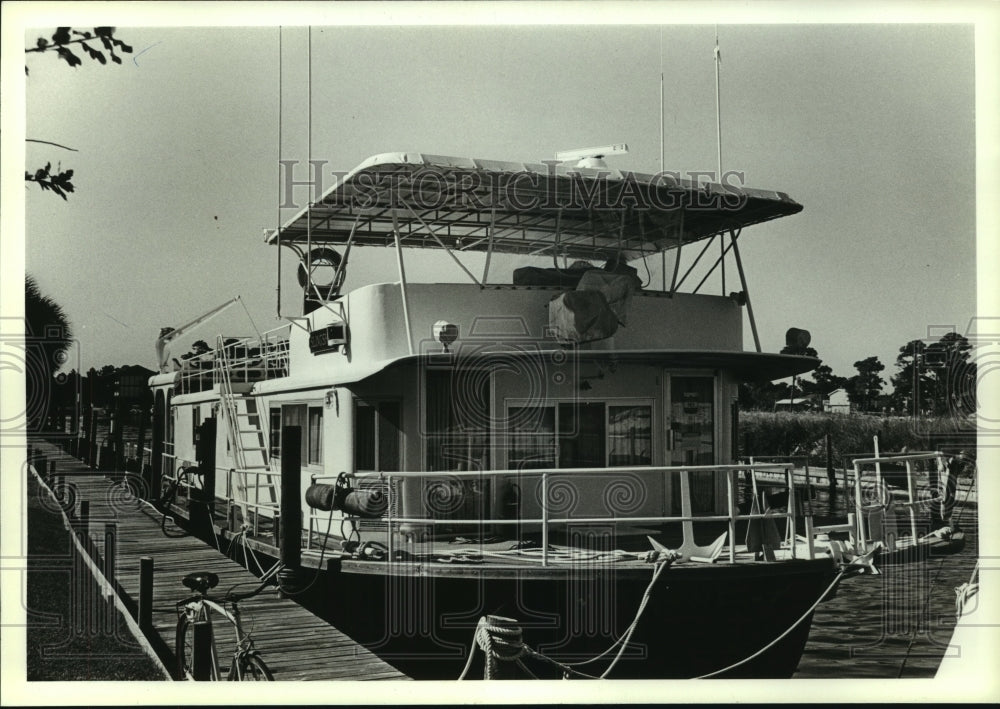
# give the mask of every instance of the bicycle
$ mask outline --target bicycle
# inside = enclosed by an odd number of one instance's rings
[[[194,622],[204,621],[208,622],[211,649],[209,675],[208,680],[221,680],[219,661],[212,624],[212,611],[222,615],[233,625],[236,637],[232,660],[226,679],[230,681],[273,681],[273,675],[256,650],[251,635],[243,630],[238,602],[259,594],[269,584],[267,579],[252,591],[240,594],[230,589],[223,602],[231,603],[232,612],[227,611],[225,607],[208,596],[208,591],[219,583],[218,575],[210,572],[196,572],[183,577],[182,584],[197,594],[177,603],[178,619],[176,635],[176,656],[178,677],[182,679],[194,679]]]

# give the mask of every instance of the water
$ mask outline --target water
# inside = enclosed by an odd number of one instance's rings
[[[921,563],[883,566],[880,576],[859,576],[843,581],[835,598],[822,603],[815,613],[808,642],[796,673],[795,678],[932,678],[946,652],[953,657],[956,648],[948,649],[955,623],[955,587],[969,580],[978,555],[978,508],[975,503],[959,503],[953,517],[966,534],[966,544],[962,551],[950,556],[929,559]]]

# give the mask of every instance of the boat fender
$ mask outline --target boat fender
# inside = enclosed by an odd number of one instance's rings
[[[305,493],[305,500],[310,508],[325,511],[332,511],[334,508],[334,504],[336,488],[332,485],[315,483],[309,486]]]
[[[341,472],[338,476],[334,486],[318,484],[311,485],[306,492],[306,501],[311,506],[323,510],[338,510],[353,516],[372,519],[379,518],[384,515],[387,509],[387,499],[385,493],[379,488],[363,489],[356,489],[352,487],[347,473]]]

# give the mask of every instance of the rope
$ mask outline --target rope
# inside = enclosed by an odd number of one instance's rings
[[[657,567],[650,582],[645,590],[636,614],[625,633],[602,653],[586,661],[575,663],[570,663],[566,666],[581,666],[595,661],[602,658],[614,649],[617,645],[621,644],[621,648],[612,662],[600,678],[606,678],[620,660],[635,630],[649,600],[653,588],[663,570],[672,564],[674,556],[665,560],[657,562]]]
[[[474,636],[474,643],[470,651],[466,665],[458,679],[463,680],[470,669],[477,645],[484,652],[485,660],[484,679],[497,679],[497,661],[516,662],[527,671],[520,661],[521,657],[532,652],[523,642],[521,629],[516,620],[500,616],[487,615],[480,618]]]
[[[787,629],[780,635],[761,649],[746,658],[717,671],[696,677],[695,679],[706,679],[726,672],[742,665],[756,658],[768,650],[784,638],[810,615],[836,585],[848,570],[849,566],[841,570],[827,588],[807,611]]]
[[[465,666],[458,679],[463,680],[471,667],[477,645],[485,654],[484,679],[496,679],[497,661],[513,662],[532,678],[538,679],[523,663],[521,658],[527,656],[543,661],[560,669],[565,677],[574,676],[587,679],[606,679],[621,659],[649,601],[652,589],[662,573],[671,564],[675,557],[669,557],[656,562],[656,568],[640,602],[635,616],[623,635],[603,652],[587,661],[570,664],[562,663],[546,656],[523,643],[521,629],[513,619],[488,615],[480,618],[474,636],[474,641]],[[599,677],[578,671],[572,668],[601,659],[619,645],[621,646],[614,659]]]

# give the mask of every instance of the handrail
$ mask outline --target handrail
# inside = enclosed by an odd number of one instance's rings
[[[864,467],[875,465],[873,472],[876,486],[881,489],[883,485],[883,474],[879,465],[886,463],[897,463],[902,462],[906,464],[906,486],[907,502],[899,504],[907,509],[910,525],[910,532],[913,543],[918,541],[916,513],[917,502],[913,474],[913,462],[935,460],[937,464],[937,473],[944,476],[945,486],[949,482],[948,477],[950,473],[945,462],[946,455],[940,451],[932,451],[854,459],[853,464],[855,479],[855,513],[857,527],[856,534],[862,549],[867,545],[868,535],[865,526],[865,508],[863,502],[862,477]]]
[[[541,524],[542,566],[548,565],[548,549],[549,529],[551,524],[612,523],[681,523],[684,527],[684,548],[695,548],[692,523],[697,522],[728,522],[729,562],[736,563],[736,521],[771,518],[788,520],[789,531],[785,530],[791,559],[796,559],[796,525],[797,517],[794,488],[794,465],[787,463],[766,463],[762,464],[740,464],[638,467],[632,466],[620,466],[605,468],[572,468],[513,470],[357,472],[351,476],[357,479],[378,479],[386,482],[386,539],[390,557],[393,549],[393,527],[404,523],[434,526],[440,524]],[[725,473],[728,502],[728,514],[696,515],[690,514],[690,505],[681,504],[683,515],[614,516],[577,518],[551,517],[547,491],[550,476],[583,475],[614,476],[616,472],[690,475],[700,471]],[[511,475],[542,478],[541,517],[537,519],[503,519],[481,518],[464,520],[401,516],[393,513],[393,496],[400,494],[392,483],[392,478],[469,478],[498,475]],[[759,470],[784,471],[789,491],[786,511],[782,513],[741,513],[735,502],[735,473],[748,470],[754,477]],[[806,513],[807,559],[815,558],[811,535],[811,514]],[[682,480],[682,495],[689,492],[685,476]]]
[[[656,472],[747,471],[787,470],[795,467],[790,464],[769,463],[752,465],[748,464],[737,464],[674,466],[617,466],[601,468],[553,468],[497,469],[466,471],[402,471],[384,472],[358,471],[351,473],[351,477],[357,478],[412,477],[476,477],[488,475],[516,475],[565,474],[578,475],[583,474],[604,475],[617,472]]]

